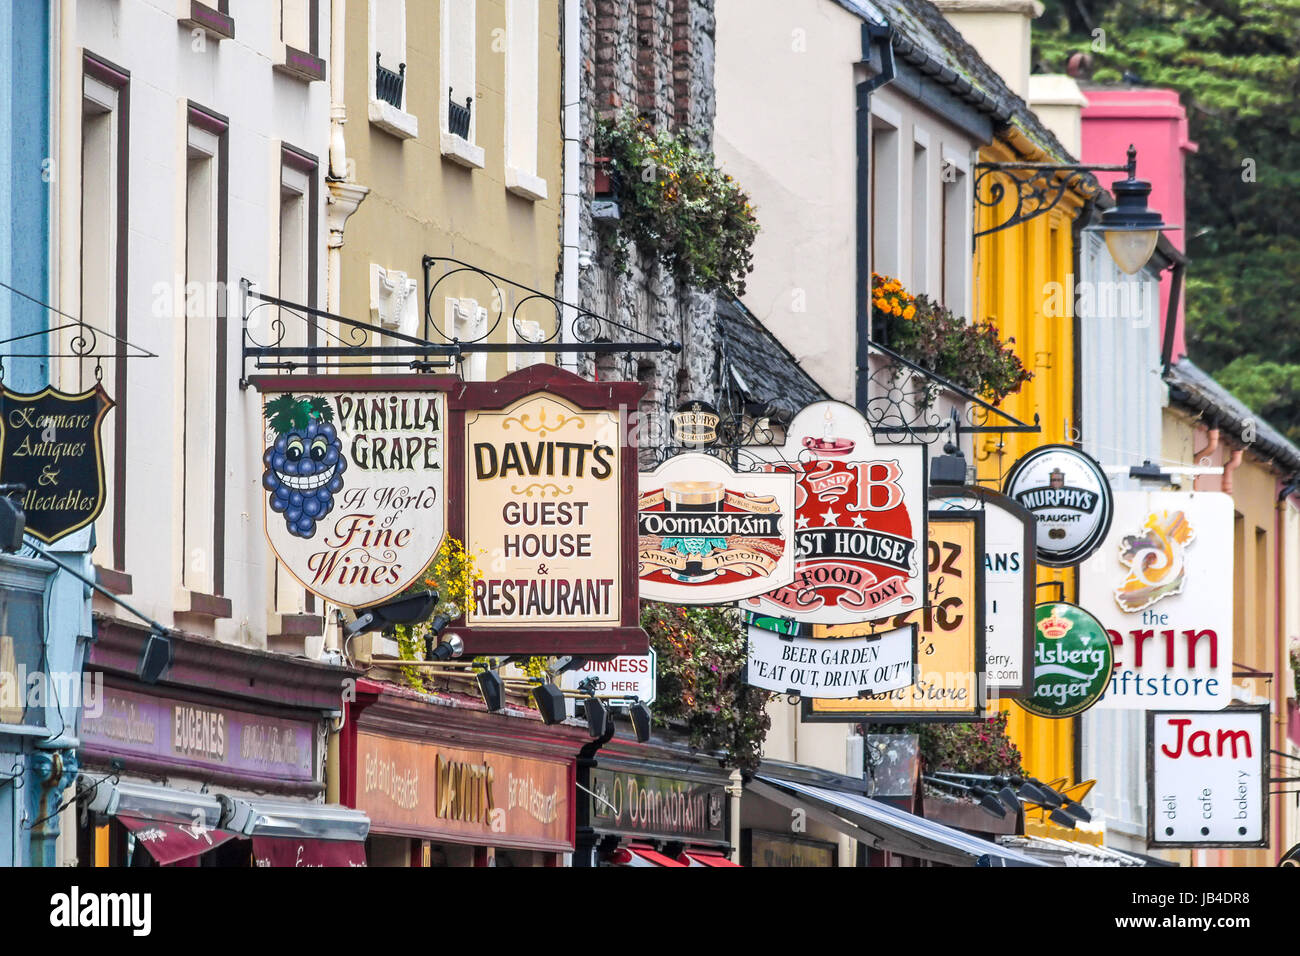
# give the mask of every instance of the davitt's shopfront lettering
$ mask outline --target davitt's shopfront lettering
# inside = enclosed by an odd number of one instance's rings
[[[265,404],[266,443],[263,478],[267,535],[283,566],[309,590],[327,600],[348,607],[369,606],[403,591],[426,568],[442,539],[444,528],[444,449],[445,395],[436,391],[329,391],[267,394]],[[301,384],[328,386],[328,380],[314,379]]]

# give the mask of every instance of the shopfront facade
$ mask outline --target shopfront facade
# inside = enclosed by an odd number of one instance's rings
[[[509,708],[503,713],[487,713],[481,701],[454,692],[430,697],[393,684],[363,679],[349,711],[341,742],[340,779],[343,803],[365,813],[372,823],[367,852],[373,866],[491,866],[504,867],[559,866],[574,849],[574,775],[578,751],[590,739],[584,727],[564,724],[545,726],[534,713]]]
[[[87,667],[103,689],[95,707],[84,709],[80,730],[80,804],[87,811],[76,832],[77,863],[82,866],[365,866],[364,843],[369,824],[363,813],[324,803],[327,740],[353,672],[344,668],[243,649],[215,641],[175,635],[161,652],[147,629],[99,619]],[[159,681],[149,685],[138,678],[156,653],[164,663]]]

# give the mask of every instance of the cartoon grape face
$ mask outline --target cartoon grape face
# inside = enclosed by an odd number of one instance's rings
[[[334,497],[343,487],[342,477],[347,465],[333,421],[333,413],[324,397],[300,398],[285,394],[267,403],[266,414],[271,427],[278,433],[275,441],[264,453],[263,487],[270,493],[269,502],[272,511],[283,514],[290,534],[305,538],[313,537],[317,521],[321,520],[334,508]]]

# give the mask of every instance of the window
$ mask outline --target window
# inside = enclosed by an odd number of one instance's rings
[[[941,171],[941,226],[940,263],[938,280],[942,285],[940,292],[943,303],[957,315],[972,316],[969,306],[970,288],[971,250],[969,237],[972,231],[971,214],[972,198],[968,193],[968,180],[965,161],[953,156],[945,155]]]
[[[278,48],[273,68],[278,72],[308,83],[325,80],[325,61],[317,55],[318,49],[317,29],[319,0],[279,0],[277,13],[279,19]]]
[[[913,132],[919,138],[913,144],[911,190],[911,265],[910,288],[914,294],[930,293],[928,261],[930,240],[930,204],[931,186],[929,174],[929,151],[926,145],[920,141],[920,129]]]
[[[127,180],[126,176],[128,76],[88,56],[84,61],[81,166],[80,289],[79,313],[89,324],[127,338],[127,311],[124,291],[127,261]],[[126,478],[115,469],[116,462],[125,460],[126,359],[102,363],[82,361],[76,370],[75,390],[85,391],[95,386],[97,367],[119,410],[105,419],[102,430],[105,474],[117,474],[97,523],[98,531],[94,562],[101,567],[125,571],[125,514]],[[168,283],[160,291],[169,305],[176,300]]]
[[[538,102],[539,64],[538,3],[534,0],[507,0],[506,59],[505,68],[506,110],[506,185],[511,192],[531,200],[544,200],[547,196],[547,183],[538,176]]]
[[[280,39],[286,45],[302,51],[312,50],[311,23],[311,0],[281,0],[281,24]]]
[[[415,116],[406,111],[408,61],[406,43],[406,6],[404,0],[369,0],[369,118],[372,124],[402,139],[418,137],[418,122]]]
[[[226,120],[191,106],[187,140],[185,231],[184,401],[182,417],[183,455],[181,463],[183,514],[181,584],[190,591],[211,595],[219,594],[223,584],[225,388],[224,297]]]
[[[899,133],[896,126],[879,117],[873,116],[871,182],[872,220],[871,226],[872,270],[885,275],[898,276],[901,270],[900,235],[901,230]]]
[[[483,149],[475,145],[476,55],[475,0],[441,0],[441,83],[439,93],[441,121],[441,152],[445,157],[458,164],[473,168],[481,168],[486,164]]]

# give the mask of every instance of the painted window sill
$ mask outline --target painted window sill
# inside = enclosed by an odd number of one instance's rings
[[[534,202],[545,201],[548,197],[548,185],[546,180],[531,173],[506,165],[505,176],[506,189],[513,194]]]
[[[372,96],[368,102],[368,117],[371,124],[400,139],[412,139],[418,136],[418,118],[394,106],[386,101],[377,99]]]
[[[231,619],[233,611],[231,599],[203,593],[183,587],[177,587],[175,595],[175,612],[218,619]]]
[[[279,42],[276,47],[277,53],[276,60],[273,64],[273,70],[308,83],[320,81],[324,81],[326,73],[324,60],[310,53]]]
[[[178,0],[178,24],[186,29],[201,31],[204,35],[215,37],[219,43],[221,39],[233,39],[235,35],[233,18],[209,5],[196,0]]]
[[[443,157],[464,167],[474,169],[482,169],[485,165],[485,153],[484,149],[469,142],[460,136],[442,129],[440,139],[441,153]]]

